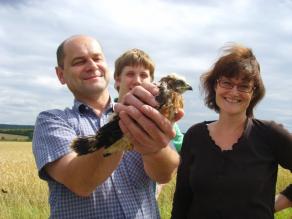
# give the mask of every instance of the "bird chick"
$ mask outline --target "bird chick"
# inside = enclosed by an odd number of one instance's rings
[[[131,150],[133,147],[129,139],[125,136],[123,134],[119,126],[119,117],[115,112],[111,120],[97,131],[96,135],[87,136],[83,137],[78,137],[72,142],[71,147],[78,155],[82,155],[86,154],[91,153],[103,147],[104,147],[104,151],[103,155],[108,156],[113,153],[120,151]],[[175,116],[179,109],[183,109],[183,99],[182,94],[188,90],[192,90],[192,87],[181,77],[175,74],[171,74],[162,78],[157,85],[159,89],[159,93],[156,97],[156,101],[160,104],[157,108],[161,114],[165,116],[169,121],[174,122],[175,120]]]

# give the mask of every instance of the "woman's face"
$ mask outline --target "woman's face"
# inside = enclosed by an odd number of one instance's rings
[[[239,115],[246,114],[246,111],[249,105],[253,95],[254,86],[253,82],[248,82],[241,80],[243,79],[235,78],[229,78],[223,76],[223,77],[219,78],[215,87],[216,99],[216,103],[220,110],[220,114],[225,113],[223,114],[234,115]]]

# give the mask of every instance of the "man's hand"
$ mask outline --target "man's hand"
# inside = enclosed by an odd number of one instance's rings
[[[274,208],[275,212],[277,212],[287,208],[292,207],[292,201],[290,201],[287,197],[280,193],[277,196],[276,194],[275,200],[275,204]]]
[[[119,113],[120,119],[120,126],[124,134],[130,139],[134,146],[134,149],[142,154],[149,154],[158,152],[162,149],[168,146],[169,142],[175,135],[173,128],[173,124],[166,118],[155,108],[158,104],[155,99],[155,95],[157,95],[159,91],[155,85],[149,83],[145,83],[141,86],[137,86],[124,96],[122,103],[115,106],[115,111]],[[176,115],[176,120],[179,120],[184,114],[183,110],[179,109]]]

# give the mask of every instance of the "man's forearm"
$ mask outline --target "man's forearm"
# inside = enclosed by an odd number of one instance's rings
[[[73,153],[66,155],[62,158],[56,161],[49,165],[46,169],[49,175],[57,181],[63,184],[73,192],[81,196],[86,196],[90,195],[92,191],[94,191],[96,187],[102,184],[112,173],[118,165],[122,157],[122,153],[117,153],[110,156],[104,158],[101,150],[96,152],[82,156],[77,156]]]
[[[179,157],[178,153],[169,146],[168,146],[155,153],[145,154],[147,155],[142,155],[144,166],[144,168],[148,176],[153,180],[159,183],[166,183],[170,181],[179,164]]]

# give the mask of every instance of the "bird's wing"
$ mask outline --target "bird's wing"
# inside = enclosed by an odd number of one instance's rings
[[[114,143],[108,147],[105,148],[103,154],[104,156],[108,156],[113,153],[121,151],[132,150],[133,148],[133,146],[129,139],[125,136],[124,136],[118,140]]]
[[[119,118],[117,115],[116,117],[108,123],[101,127],[96,134],[96,135],[81,137],[74,139],[71,145],[71,148],[79,155],[90,153],[91,153],[103,147],[108,148],[123,137],[123,134],[119,126]]]

